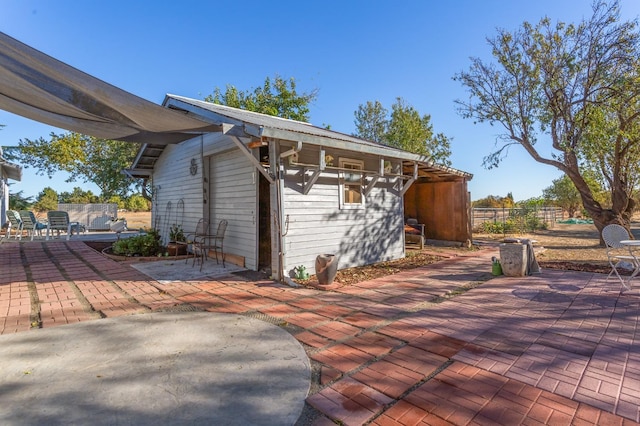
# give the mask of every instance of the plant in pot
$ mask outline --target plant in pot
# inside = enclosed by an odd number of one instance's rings
[[[169,242],[167,245],[167,253],[172,256],[183,255],[187,254],[187,243],[185,235],[181,225],[173,224],[169,230]]]

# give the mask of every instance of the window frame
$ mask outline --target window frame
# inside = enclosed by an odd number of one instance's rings
[[[339,189],[340,209],[363,209],[365,206],[364,183],[364,161],[348,158],[339,158],[339,167],[341,170],[339,172]],[[360,202],[349,202],[345,199],[347,190],[352,191],[356,194],[356,186],[359,196]],[[351,173],[342,169],[353,168],[353,170],[359,170],[359,172]],[[359,178],[354,179],[353,175],[359,175]]]

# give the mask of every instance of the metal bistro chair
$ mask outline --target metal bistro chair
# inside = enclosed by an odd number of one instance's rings
[[[225,232],[228,224],[227,220],[221,220],[218,225],[216,234],[204,235],[196,238],[193,243],[192,247],[194,252],[194,265],[195,263],[195,257],[199,253],[201,258],[200,269],[201,271],[204,262],[208,257],[208,250],[215,250],[216,262],[219,263],[218,256],[218,252],[220,252],[222,260],[223,267],[225,267],[225,263],[223,245]]]
[[[630,290],[630,281],[637,274],[640,269],[640,262],[633,252],[630,246],[622,243],[622,241],[629,240],[630,237],[628,231],[623,226],[616,224],[611,224],[604,227],[602,231],[602,238],[605,243],[608,260],[612,269],[607,277],[607,281],[614,273],[620,281],[624,289],[623,291]],[[633,265],[634,271],[626,282],[621,276],[618,270],[622,262],[627,262]]]
[[[22,221],[18,212],[13,210],[7,210],[6,214],[9,221],[9,225],[6,231],[5,235],[7,240],[11,237],[11,230],[15,230],[14,240],[21,240],[22,236],[23,229],[23,225]]]
[[[218,225],[216,234],[209,237],[210,244],[208,249],[214,249],[216,257],[216,261],[218,264],[218,249],[220,252],[222,260],[223,268],[225,267],[225,263],[223,245],[224,238],[228,222],[227,220],[221,220]]]
[[[31,237],[32,242],[37,232],[37,234],[42,238],[42,230],[46,229],[47,225],[38,221],[32,211],[22,210],[19,213],[22,224],[22,229],[27,231],[27,235]]]
[[[192,245],[193,259],[194,266],[197,255],[197,248],[194,244],[198,243],[199,239],[207,235],[209,231],[209,223],[207,219],[201,218],[197,223],[195,231],[191,233],[185,234],[185,242],[176,242],[179,244]],[[185,260],[185,264],[189,261],[188,256]]]

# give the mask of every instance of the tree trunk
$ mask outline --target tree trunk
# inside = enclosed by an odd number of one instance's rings
[[[602,231],[604,227],[610,224],[619,224],[625,227],[629,234],[629,238],[633,240],[633,236],[630,231],[631,219],[635,205],[635,201],[628,196],[623,188],[612,188],[612,199],[616,200],[611,209],[604,209],[593,197],[591,190],[586,183],[578,173],[572,174],[567,173],[579,192],[585,209],[593,220],[600,236],[600,246],[604,246],[605,244],[602,238]],[[616,212],[616,208],[621,209]]]

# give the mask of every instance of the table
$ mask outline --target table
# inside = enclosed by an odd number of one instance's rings
[[[624,282],[622,283],[625,288],[629,290],[630,288],[630,283],[633,278],[637,276],[640,272],[640,262],[636,256],[633,252],[636,249],[640,249],[640,240],[621,240],[619,243],[628,248],[630,256],[625,257],[625,259],[630,260],[633,264],[634,270],[628,280],[626,285]]]

